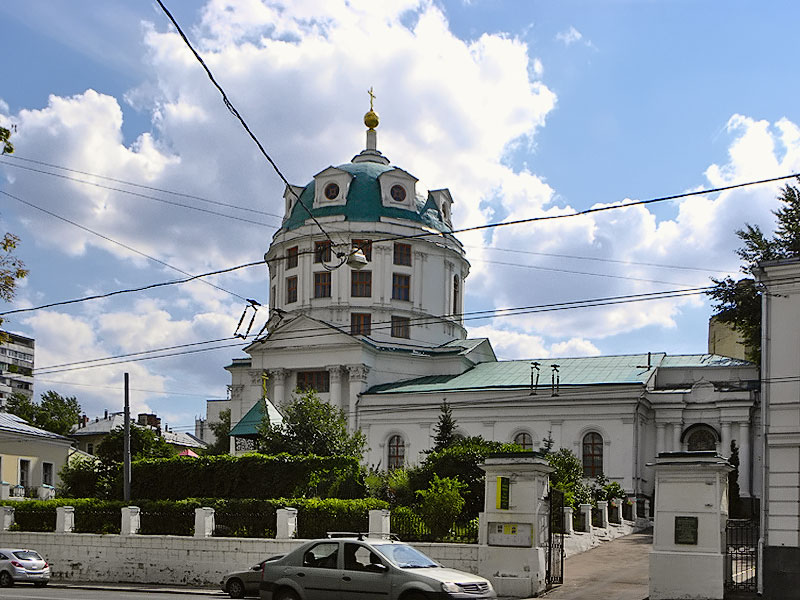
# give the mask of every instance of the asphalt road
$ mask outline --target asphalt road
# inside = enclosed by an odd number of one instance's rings
[[[168,591],[144,591],[135,588],[116,591],[109,589],[87,589],[70,587],[66,588],[54,587],[36,588],[29,585],[18,584],[10,588],[0,588],[0,600],[13,600],[17,599],[32,600],[179,600],[221,600],[229,597],[220,591],[215,593],[192,593],[186,590],[172,592]]]

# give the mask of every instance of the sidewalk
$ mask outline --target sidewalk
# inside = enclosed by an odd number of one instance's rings
[[[602,599],[625,600],[643,600],[649,596],[649,552],[652,546],[652,530],[645,533],[636,533],[605,543],[598,547],[566,559],[564,566],[564,584],[553,589],[542,597],[550,600],[593,600]]]
[[[120,592],[157,593],[185,594],[219,596],[226,596],[219,587],[215,588],[207,588],[182,585],[152,584],[123,583],[101,582],[77,582],[53,579],[49,582],[49,587],[56,588],[81,589]]]

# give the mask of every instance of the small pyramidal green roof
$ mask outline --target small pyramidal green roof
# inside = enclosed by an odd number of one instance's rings
[[[347,221],[365,222],[377,222],[383,217],[410,220],[443,232],[450,232],[451,228],[442,221],[436,204],[430,197],[424,198],[417,196],[415,210],[408,210],[403,208],[383,206],[378,178],[383,173],[394,170],[396,167],[374,162],[350,162],[335,167],[354,176],[349,187],[346,204],[313,208],[315,193],[315,184],[313,180],[305,186],[300,195],[301,202],[296,202],[289,216],[282,226],[282,230],[293,230],[303,225],[309,217],[306,206],[315,218],[343,215]]]
[[[274,406],[269,401],[262,398],[258,400],[242,418],[231,430],[229,435],[235,437],[255,437],[258,433],[258,428],[262,422],[264,415],[268,415],[269,419],[269,423],[273,425],[282,423],[283,418]]]

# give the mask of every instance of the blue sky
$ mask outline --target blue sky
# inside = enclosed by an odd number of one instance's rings
[[[347,161],[365,144],[361,118],[368,105],[367,88],[375,87],[379,148],[396,164],[421,178],[421,189],[451,188],[457,226],[569,212],[604,204],[651,198],[800,171],[800,112],[793,40],[781,28],[800,17],[800,6],[793,2],[599,1],[368,1],[178,0],[166,2],[290,181],[303,185],[326,166]],[[0,99],[0,123],[16,125],[16,157],[0,160],[0,190],[185,271],[199,273],[257,260],[266,250],[282,209],[282,185],[234,120],[154,2],[9,0],[0,5],[7,53]],[[466,298],[468,311],[695,287],[737,269],[735,229],[748,221],[770,228],[778,185],[767,186],[555,222],[462,236],[472,263]],[[8,316],[6,327],[37,339],[37,368],[230,337],[248,297],[268,304],[266,269],[258,266],[213,279],[230,294],[199,283]],[[705,352],[709,307],[702,297],[471,322],[470,335],[490,337],[500,357],[515,358],[656,351]],[[21,236],[19,254],[31,271],[10,308],[20,308],[174,279],[177,272],[7,196],[0,197],[0,227]],[[218,350],[98,368],[42,373],[36,380],[37,395],[49,389],[76,396],[90,416],[121,407],[122,372],[131,372],[134,410],[154,410],[174,427],[188,428],[208,398],[225,397],[228,378],[222,367],[240,353],[232,340]],[[59,166],[247,208],[249,212],[76,174]],[[31,171],[24,166],[158,197],[162,202]],[[164,203],[163,199],[226,213],[225,217]]]

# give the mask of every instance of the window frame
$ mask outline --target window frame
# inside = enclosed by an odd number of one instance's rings
[[[513,439],[513,443],[517,444],[525,450],[533,450],[533,436],[529,432],[525,431],[521,431],[516,433]],[[527,438],[527,441],[519,442],[520,437]]]
[[[391,318],[391,337],[402,339],[410,339],[410,319],[407,317],[392,315]]]
[[[410,274],[393,273],[392,288],[392,300],[410,301]]]
[[[583,435],[581,445],[582,449],[581,456],[581,462],[583,469],[583,478],[593,478],[604,473],[604,440],[602,435],[596,431],[590,431]]]
[[[403,468],[405,465],[406,445],[404,437],[399,434],[394,434],[387,440],[387,469]]]
[[[359,313],[355,312],[351,314],[351,335],[363,335],[367,336],[371,335],[371,313]]]
[[[332,254],[332,246],[330,240],[324,240],[314,242],[314,263],[323,263],[330,262]]]
[[[298,277],[295,275],[286,278],[286,304],[296,303],[298,299]]]
[[[42,461],[42,484],[52,486],[54,485],[55,478],[54,463],[46,461]],[[49,474],[48,472],[48,468],[49,466]]]
[[[287,249],[286,254],[286,269],[291,269],[297,267],[299,263],[299,250],[298,246],[294,246]]]
[[[314,298],[331,298],[331,287],[332,280],[330,271],[324,271],[320,272],[314,272]]]
[[[296,372],[296,389],[302,391],[308,391],[312,390],[321,393],[328,393],[330,390],[330,373],[326,370],[304,370]]]
[[[372,272],[367,270],[351,270],[351,297],[372,298],[371,288],[372,290]],[[365,281],[358,281],[363,278]]]
[[[412,248],[411,244],[408,244],[396,242],[393,247],[393,264],[400,266],[412,266]]]

